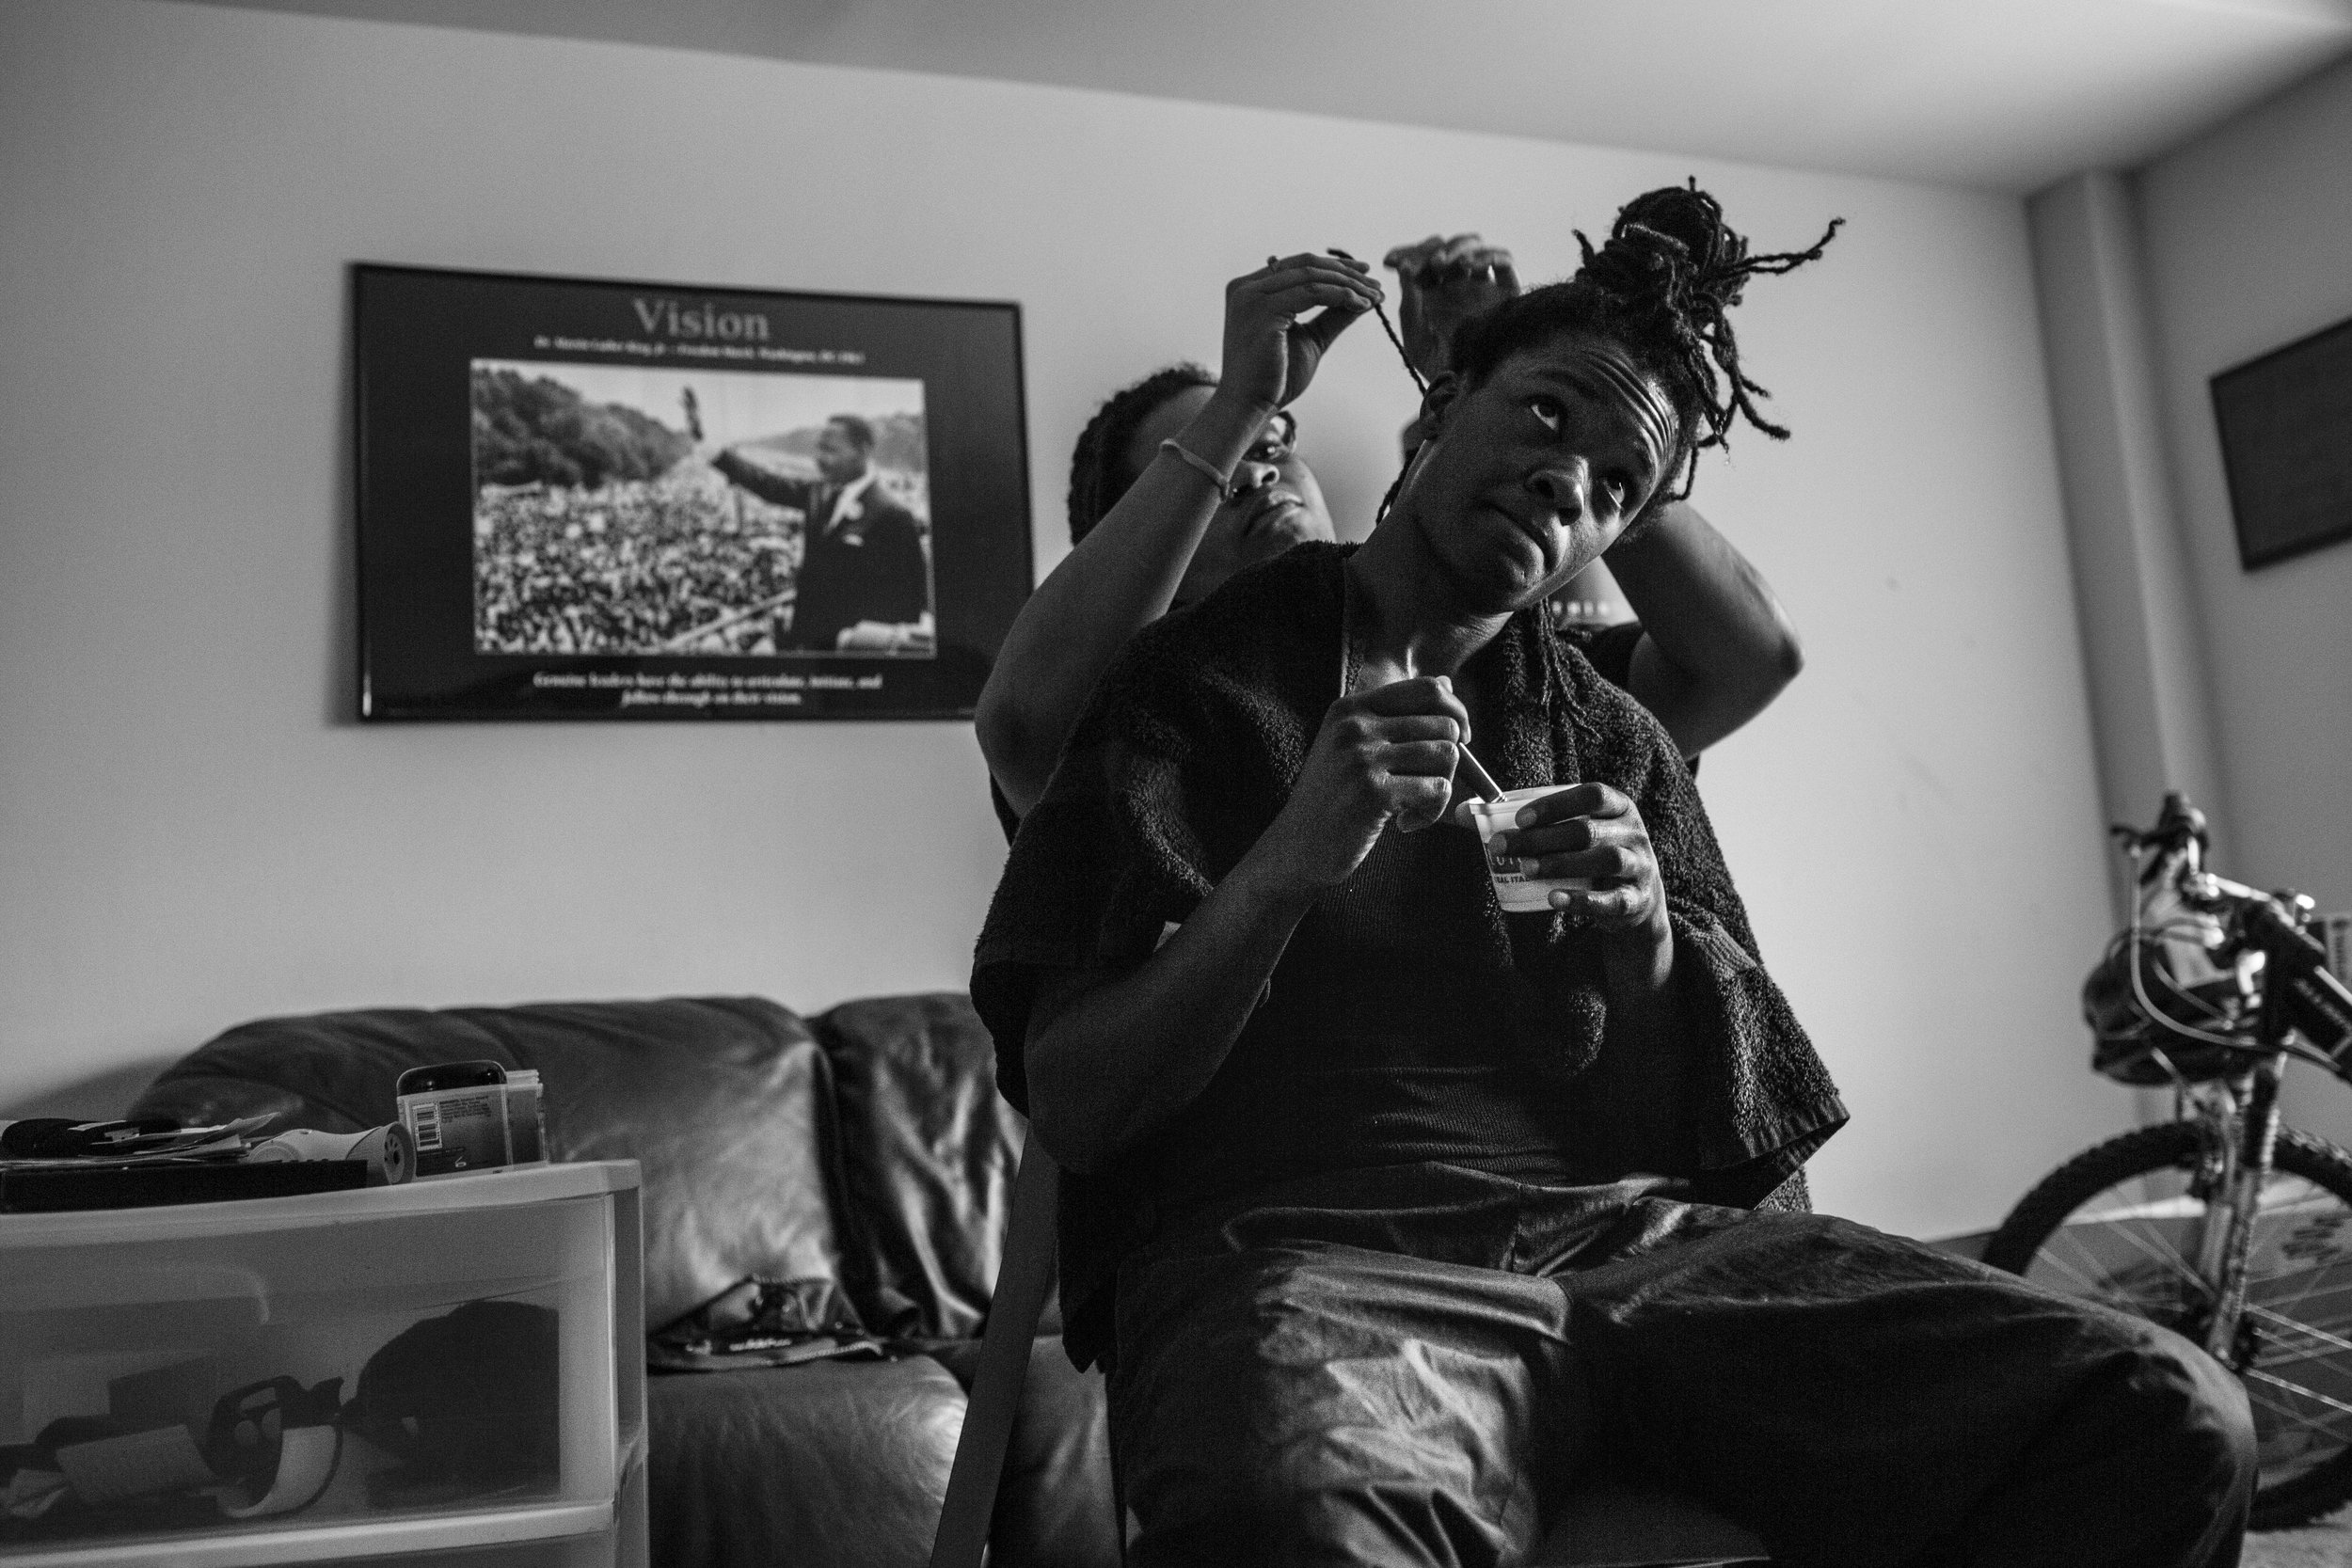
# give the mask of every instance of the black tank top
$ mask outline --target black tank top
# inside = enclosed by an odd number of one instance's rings
[[[1485,940],[1488,879],[1474,832],[1447,823],[1411,835],[1387,831],[1348,882],[1322,897],[1295,929],[1264,995],[1216,1078],[1200,1097],[1137,1154],[1164,1215],[1300,1175],[1415,1162],[1440,1161],[1537,1182],[1579,1180],[1566,1141],[1568,1091],[1558,1081],[1539,1079],[1513,1045],[1500,1002],[1510,977]]]

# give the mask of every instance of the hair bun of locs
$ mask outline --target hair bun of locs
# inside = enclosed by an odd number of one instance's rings
[[[1724,223],[1721,202],[1691,180],[1687,185],[1654,189],[1627,203],[1617,214],[1606,243],[1597,251],[1582,231],[1575,231],[1584,261],[1576,279],[1604,293],[1629,317],[1646,318],[1665,342],[1699,406],[1690,451],[1724,445],[1736,416],[1774,439],[1787,439],[1788,431],[1761,416],[1755,400],[1770,394],[1743,372],[1727,310],[1740,302],[1747,280],[1757,274],[1783,274],[1818,258],[1845,220],[1834,217],[1819,241],[1804,251],[1751,255],[1747,240]]]

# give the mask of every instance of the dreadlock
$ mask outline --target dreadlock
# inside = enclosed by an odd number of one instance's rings
[[[1657,377],[1677,413],[1681,436],[1679,498],[1689,495],[1699,451],[1726,444],[1732,426],[1740,418],[1773,439],[1786,439],[1789,432],[1763,417],[1755,401],[1771,395],[1744,372],[1727,310],[1740,303],[1747,280],[1759,274],[1782,274],[1819,258],[1844,220],[1834,218],[1819,242],[1804,251],[1751,255],[1748,241],[1724,224],[1721,203],[1692,180],[1687,186],[1666,186],[1637,197],[1618,212],[1605,244],[1597,250],[1579,230],[1582,266],[1571,279],[1534,290],[1468,321],[1455,332],[1451,362],[1466,383],[1480,381],[1515,351],[1572,332],[1606,337],[1623,346],[1638,366]]]
[[[1098,410],[1081,435],[1073,453],[1068,506],[1071,537],[1073,546],[1084,538],[1137,479],[1125,455],[1136,430],[1167,399],[1191,387],[1216,388],[1217,379],[1200,364],[1185,361],[1167,366],[1112,395]]]

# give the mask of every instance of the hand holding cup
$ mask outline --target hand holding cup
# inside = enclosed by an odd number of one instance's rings
[[[1467,801],[1459,810],[1461,819],[1480,832],[1505,911],[1558,910],[1610,935],[1665,928],[1665,895],[1654,848],[1637,808],[1629,797],[1603,783],[1510,791],[1503,802]]]

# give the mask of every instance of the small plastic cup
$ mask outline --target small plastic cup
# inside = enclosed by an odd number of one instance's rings
[[[1549,895],[1554,891],[1590,892],[1594,883],[1587,878],[1534,878],[1519,868],[1519,856],[1497,854],[1495,834],[1516,829],[1518,813],[1531,801],[1573,787],[1574,784],[1508,789],[1499,800],[1473,800],[1468,804],[1476,824],[1498,901],[1505,912],[1542,912],[1550,910]]]

